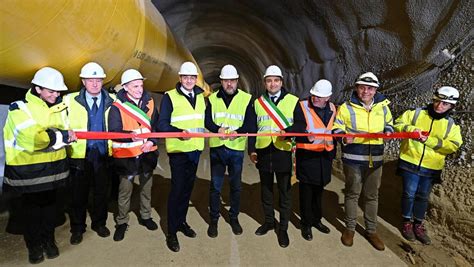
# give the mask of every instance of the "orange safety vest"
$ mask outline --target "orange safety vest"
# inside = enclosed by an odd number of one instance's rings
[[[142,154],[141,146],[148,141],[144,139],[139,141],[126,142],[122,142],[112,141],[112,156],[115,158],[129,158],[136,157]],[[117,106],[123,104],[115,102],[114,105],[118,107],[121,116],[123,131],[132,131],[136,133],[147,133],[151,132],[151,129],[144,125],[139,123],[134,115],[126,110]],[[150,120],[154,109],[154,102],[152,98],[147,105],[148,111],[146,114]],[[151,148],[150,152],[158,149],[156,145]]]
[[[328,134],[332,133],[332,128],[336,113],[336,109],[334,104],[330,102],[329,103],[331,111],[333,112],[331,117],[327,126],[325,126],[323,122],[313,109],[309,107],[309,103],[308,100],[299,101],[304,114],[307,126],[306,130],[309,133],[324,133]],[[297,149],[303,149],[313,151],[330,151],[334,149],[333,138],[332,136],[321,137],[317,137],[312,143],[297,143],[296,146]]]

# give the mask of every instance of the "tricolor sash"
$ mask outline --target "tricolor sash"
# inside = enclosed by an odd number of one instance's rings
[[[258,100],[260,104],[264,109],[270,117],[280,129],[281,130],[282,130],[290,126],[290,124],[286,118],[276,105],[269,98],[266,94],[265,94],[258,98]]]
[[[125,102],[123,103],[119,101],[115,101],[113,105],[115,106],[125,113],[133,118],[142,125],[149,129],[151,132],[151,119],[145,112],[135,105],[129,102]]]

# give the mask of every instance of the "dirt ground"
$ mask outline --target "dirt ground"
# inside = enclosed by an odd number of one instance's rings
[[[174,253],[167,249],[165,242],[166,224],[166,203],[170,185],[170,175],[168,159],[162,149],[158,167],[155,171],[152,198],[153,218],[159,222],[160,228],[152,233],[137,223],[138,198],[133,197],[130,226],[123,241],[114,243],[112,237],[100,238],[94,232],[88,229],[81,244],[74,246],[69,244],[69,225],[67,220],[56,228],[56,238],[61,256],[52,260],[47,259],[39,265],[56,266],[132,266],[171,265],[184,266],[194,265],[207,266],[224,265],[239,266],[254,266],[263,265],[286,266],[290,265],[305,266],[321,265],[326,266],[345,266],[349,265],[370,266],[402,266],[410,264],[405,245],[397,228],[399,221],[399,190],[393,176],[392,163],[388,163],[384,168],[384,181],[380,190],[379,232],[386,244],[386,250],[381,252],[374,249],[362,236],[363,228],[361,213],[353,247],[349,248],[343,246],[340,241],[340,236],[343,229],[343,180],[336,168],[332,181],[326,188],[324,199],[324,222],[331,228],[330,235],[323,235],[313,228],[314,239],[308,242],[301,237],[299,227],[298,184],[293,184],[293,213],[289,227],[290,247],[283,249],[278,246],[276,234],[272,232],[264,236],[257,236],[253,233],[263,220],[260,198],[260,186],[257,170],[247,158],[244,163],[243,184],[240,220],[244,230],[243,235],[237,236],[232,234],[228,221],[229,196],[227,182],[224,187],[222,199],[224,205],[221,211],[222,217],[219,223],[219,236],[214,239],[208,237],[206,233],[208,222],[209,160],[207,149],[202,155],[188,215],[188,222],[197,232],[197,238],[191,239],[178,234],[182,251]],[[9,229],[19,228],[18,221],[10,218],[10,213],[5,209],[14,210],[17,205],[15,199],[6,200],[4,196],[0,203],[0,266],[19,266],[28,265],[27,252],[21,235],[6,233],[7,224]],[[418,265],[462,265],[466,262],[457,263],[455,258],[430,246],[413,243],[407,246],[413,249],[413,257]],[[112,200],[109,206],[109,217],[107,225],[113,232],[114,226],[113,214],[117,209]]]

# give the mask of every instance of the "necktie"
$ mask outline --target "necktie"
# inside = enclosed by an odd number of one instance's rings
[[[190,102],[193,104],[194,104],[194,100],[193,93],[189,93]]]
[[[270,97],[273,103],[276,103],[277,97],[276,96],[272,96]]]
[[[92,97],[93,101],[94,101],[92,107],[91,111],[94,116],[98,111],[98,107],[97,102],[98,98],[96,97]]]

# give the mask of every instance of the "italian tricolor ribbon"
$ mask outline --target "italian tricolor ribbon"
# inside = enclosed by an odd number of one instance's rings
[[[285,129],[290,126],[290,124],[284,115],[278,108],[269,98],[266,94],[265,94],[258,98],[258,100],[261,105],[270,117],[280,129],[281,130]]]
[[[123,112],[127,114],[133,118],[137,121],[142,125],[149,129],[151,132],[151,120],[149,116],[142,110],[136,106],[129,102],[125,102],[123,103],[119,101],[115,101],[113,105],[120,109]]]

